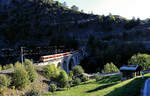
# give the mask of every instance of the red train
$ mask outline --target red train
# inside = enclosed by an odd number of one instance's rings
[[[71,55],[77,53],[81,53],[83,51],[81,50],[76,50],[78,51],[69,52],[57,54],[51,55],[41,56],[40,58],[40,62],[46,62],[54,59],[63,58],[63,57]]]

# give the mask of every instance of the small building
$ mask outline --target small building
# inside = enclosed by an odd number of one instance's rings
[[[138,65],[128,65],[120,67],[121,77],[122,80],[125,80],[138,76],[142,75],[141,74],[142,67]]]

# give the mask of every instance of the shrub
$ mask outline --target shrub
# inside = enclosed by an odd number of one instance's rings
[[[8,67],[9,68],[13,68],[14,67],[13,64],[9,64]]]
[[[4,67],[1,69],[6,70],[7,69],[6,66],[2,66]]]
[[[73,71],[71,71],[73,70],[69,71],[69,75],[72,79],[73,75]]]
[[[140,65],[141,66],[143,70],[149,70],[150,68],[150,55],[146,54],[138,54],[133,56],[132,56],[130,60],[129,59],[128,64],[133,65]]]
[[[73,76],[73,72],[72,69],[69,73],[69,85],[71,86],[73,83],[73,79],[76,77]]]
[[[22,64],[20,62],[16,62],[14,66],[15,68],[22,67]]]
[[[85,72],[84,71],[82,67],[78,65],[78,66],[73,67],[72,71],[74,76],[77,77],[81,75],[83,75],[81,74]]]
[[[15,64],[19,67],[16,67],[14,72],[12,78],[13,83],[16,88],[20,89],[27,88],[25,87],[29,84],[30,80],[29,82],[29,78],[28,74],[23,65],[20,64],[22,63],[17,62],[17,64]]]
[[[10,84],[11,80],[7,77],[4,75],[0,75],[0,88],[4,87],[8,87]]]
[[[108,73],[119,72],[119,69],[112,63],[106,63],[108,64],[104,65],[104,70],[103,71],[104,73]]]
[[[73,80],[73,84],[78,85],[81,83],[81,79],[80,78],[76,78]]]
[[[63,70],[62,70],[59,75],[57,79],[59,80],[57,80],[61,88],[62,86],[62,88],[66,87],[67,83],[68,85],[69,79],[68,74]]]
[[[95,75],[94,74],[94,79],[97,81],[99,81],[103,78],[101,76]]]
[[[33,89],[29,91],[24,95],[27,96],[40,96],[40,93],[34,89]]]
[[[27,59],[25,59],[24,64],[26,71],[28,72],[29,78],[30,81],[33,82],[36,80],[37,74],[35,68],[34,70],[33,62]]]
[[[82,82],[88,81],[88,77],[86,76],[82,76],[81,79]]]
[[[56,91],[57,87],[56,85],[52,83],[52,84],[49,85],[49,91],[52,92]]]
[[[68,87],[69,89],[72,85],[73,81],[71,77],[68,77],[67,89]]]
[[[51,79],[52,80],[56,80],[59,75],[60,71],[61,70],[54,65],[55,64],[49,64],[51,65],[47,65],[44,69],[44,72],[47,78]]]

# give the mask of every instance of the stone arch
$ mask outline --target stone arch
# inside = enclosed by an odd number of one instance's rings
[[[57,68],[61,68],[61,62],[58,62],[57,67]]]
[[[68,66],[66,61],[64,61],[63,64],[63,68],[67,73],[68,71]]]
[[[78,66],[79,61],[78,60],[78,54],[76,57],[76,62]]]
[[[62,60],[63,64],[62,62],[62,67],[69,75],[69,71],[72,70],[73,67],[79,64],[80,60],[78,55],[71,55],[66,57]]]
[[[71,70],[72,70],[73,66],[74,66],[74,62],[72,58],[71,58],[68,65],[68,69]]]
[[[68,63],[68,72],[70,69],[71,71],[73,67],[77,64],[76,59],[76,58],[72,56],[69,60]]]

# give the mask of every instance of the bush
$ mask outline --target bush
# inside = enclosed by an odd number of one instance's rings
[[[69,71],[69,75],[72,79],[73,75],[73,71],[71,71],[73,70]]]
[[[29,91],[24,95],[27,96],[40,96],[40,93],[37,91],[33,89]]]
[[[31,90],[24,95],[26,96],[40,96],[39,92],[33,89]]]
[[[119,72],[119,69],[112,63],[106,63],[108,64],[104,65],[104,70],[101,72],[106,73],[110,73]]]
[[[81,83],[81,79],[80,78],[76,78],[73,80],[73,84],[78,85]]]
[[[2,66],[4,67],[1,69],[6,70],[7,69],[6,66]]]
[[[13,68],[13,64],[10,64],[3,66],[3,70],[5,70]]]
[[[16,62],[14,66],[14,68],[22,67],[22,64],[20,62]]]
[[[52,80],[56,80],[59,75],[60,71],[61,70],[54,65],[55,64],[49,64],[51,65],[47,65],[44,69],[44,72],[47,78],[51,79]]]
[[[27,87],[26,86],[29,84],[30,80],[29,82],[29,78],[28,74],[23,65],[20,65],[22,64],[18,62],[15,64],[19,67],[15,67],[15,70],[13,74],[12,79],[14,86],[19,89],[23,89]]]
[[[70,77],[68,77],[68,82],[66,86],[68,87],[66,88],[70,88],[72,86],[73,82],[72,78]]]
[[[84,71],[82,67],[78,65],[78,66],[73,67],[72,71],[74,76],[77,77],[83,75],[81,74],[85,72]]]
[[[130,60],[129,59],[128,64],[133,65],[140,65],[141,66],[143,70],[149,70],[150,68],[150,55],[146,54],[138,54],[133,56],[132,56]]]
[[[99,81],[103,78],[101,76],[95,75],[94,74],[94,79],[97,81]]]
[[[49,91],[52,92],[56,91],[57,87],[56,85],[52,83],[52,84],[49,85]]]
[[[7,87],[10,85],[11,80],[7,77],[4,75],[0,75],[0,88]]]
[[[60,72],[60,74],[57,79],[59,80],[57,80],[61,88],[67,87],[66,86],[69,82],[69,78],[67,73],[63,70]]]
[[[13,68],[14,67],[13,64],[9,64],[8,66],[9,68]]]
[[[33,82],[36,80],[37,74],[35,68],[34,70],[33,62],[27,59],[25,59],[24,63],[26,71],[28,72],[29,78],[30,81]]]
[[[81,79],[82,82],[88,81],[88,77],[86,76],[82,76]]]

